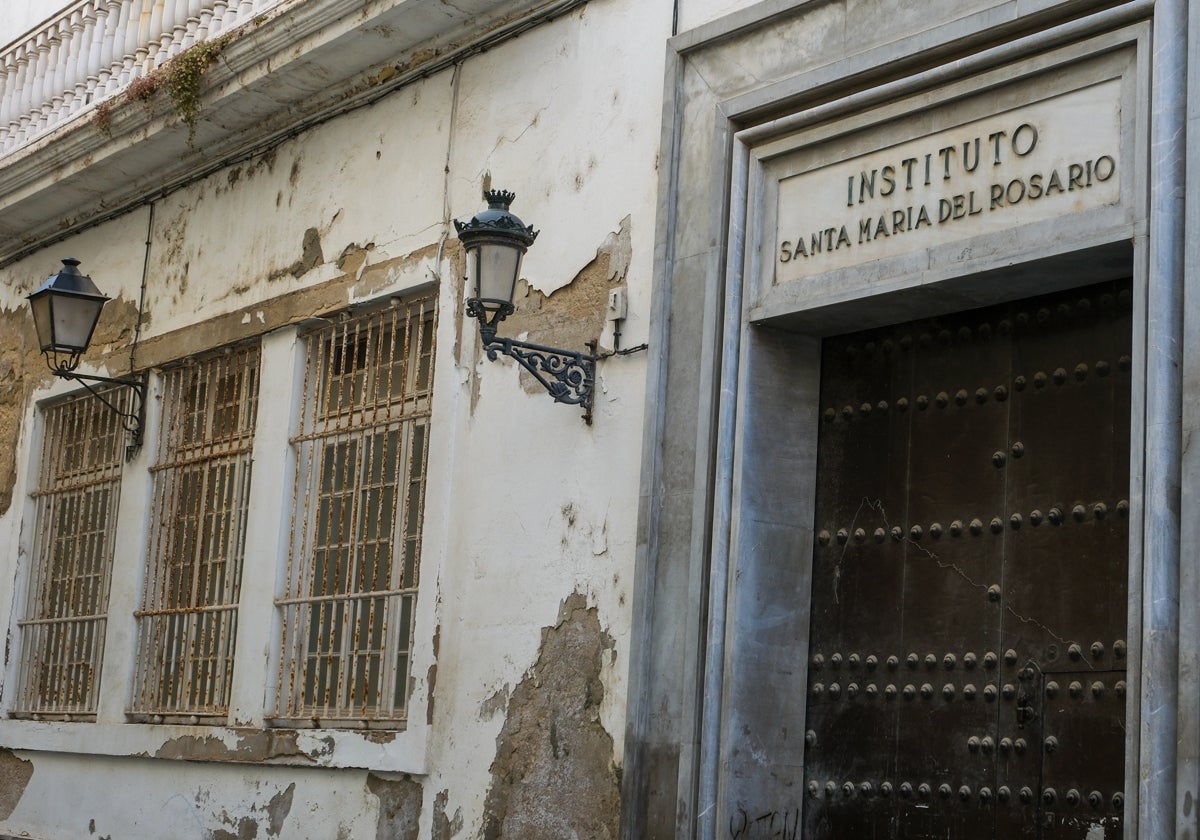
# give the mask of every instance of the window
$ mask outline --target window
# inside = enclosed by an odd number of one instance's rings
[[[279,721],[338,726],[401,725],[405,719],[413,622],[417,591],[432,379],[435,301],[430,297],[329,325],[306,336],[307,361],[299,432],[293,439],[297,468],[292,523],[293,542],[289,558],[284,596],[278,600],[283,626],[275,718]]]
[[[135,717],[157,719],[185,716],[225,718],[228,712],[251,473],[251,450],[257,409],[259,352],[257,346],[226,351],[163,372],[163,412],[154,467],[153,510],[147,566],[140,609],[136,613],[138,636],[135,683],[130,711]]]
[[[20,685],[13,712],[16,716],[95,717],[107,616],[116,520],[126,435],[119,416],[86,392],[47,408],[39,466],[39,488],[32,494],[36,505],[36,527],[25,615],[18,623],[21,638]],[[106,389],[103,396],[123,410],[128,410],[128,389]]]

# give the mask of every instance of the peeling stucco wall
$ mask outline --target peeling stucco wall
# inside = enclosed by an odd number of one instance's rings
[[[17,478],[15,461],[18,441],[22,428],[29,391],[26,377],[32,359],[28,349],[34,342],[32,323],[27,311],[0,310],[0,341],[5,350],[0,359],[0,514],[7,512],[12,502],[13,489]]]
[[[609,840],[618,836],[620,773],[614,763],[613,740],[600,722],[599,709],[605,690],[600,677],[603,658],[616,656],[612,637],[601,628],[596,607],[588,607],[584,594],[576,592],[563,601],[556,626],[544,628],[538,660],[512,692],[491,770],[492,782],[486,801],[482,840],[555,840],[572,836],[585,840]]]
[[[275,676],[272,591],[238,622],[257,626],[236,656],[246,662],[242,705],[225,726],[133,724],[125,718],[129,685],[105,671],[97,724],[41,720],[16,753],[30,774],[8,814],[0,813],[0,834],[161,840],[165,824],[182,840],[377,838],[615,838],[635,533],[646,355],[606,361],[598,371],[597,418],[592,428],[522,378],[512,363],[480,363],[477,325],[463,316],[463,258],[449,221],[479,211],[484,185],[517,190],[520,214],[543,232],[526,259],[518,311],[504,333],[573,349],[607,334],[607,292],[626,285],[631,300],[623,347],[647,340],[661,91],[644,80],[660,77],[671,8],[636,0],[595,0],[573,13],[252,156],[0,270],[0,545],[0,581],[22,583],[27,570],[36,415],[32,401],[69,392],[44,369],[23,297],[71,255],[111,298],[84,369],[117,377],[127,372],[146,272],[135,367],[145,371],[219,347],[257,337],[277,341],[276,358],[299,353],[279,337],[351,308],[434,287],[440,307],[429,463],[432,469],[412,651],[410,718],[404,727],[355,733],[262,727]],[[131,612],[140,596],[148,505],[122,508],[113,601],[132,606],[111,621],[107,644],[126,665],[136,654]],[[19,653],[21,588],[0,595],[0,618]],[[151,445],[125,467],[123,490],[150,487]],[[0,696],[0,730],[23,723],[4,717],[16,668],[10,652]],[[270,435],[289,435],[280,402]],[[254,487],[280,482],[280,475],[254,473]],[[285,553],[255,562],[286,565]],[[150,418],[160,403],[151,389]],[[65,805],[61,791],[79,790]]]
[[[550,346],[584,350],[587,342],[598,341],[605,324],[609,290],[625,283],[631,257],[631,217],[627,216],[620,222],[619,229],[608,234],[593,258],[566,285],[546,294],[531,286],[527,280],[521,280],[513,297],[518,311],[504,321],[504,335],[518,336],[526,333],[533,342]],[[522,372],[522,388],[529,394],[537,394],[543,387],[530,375]]]
[[[264,803],[252,805],[250,814],[235,817],[223,810],[218,814],[225,827],[212,829],[209,833],[210,840],[256,840],[259,836],[272,837],[280,837],[286,820],[291,811],[296,784],[291,782],[285,789],[277,792]],[[203,790],[197,793],[196,798],[198,804],[208,804],[211,800],[210,791]]]
[[[34,773],[34,766],[32,761],[20,758],[9,749],[0,749],[0,819],[6,819],[18,805]]]
[[[432,833],[432,840],[450,840],[458,835],[463,827],[463,817],[461,807],[457,807],[451,815],[448,811],[449,790],[442,790],[437,793],[434,802]]]
[[[426,722],[428,726],[433,726],[436,694],[437,662],[440,650],[440,625],[434,631],[431,645],[432,661],[427,670],[426,680],[427,692],[427,703]]]
[[[257,298],[251,306],[201,320],[181,328],[148,336],[139,341],[136,358],[138,369],[154,367],[220,346],[237,342],[345,309],[348,300],[372,297],[392,284],[397,276],[408,274],[423,275],[432,269],[438,245],[431,245],[407,254],[378,261],[366,267],[356,263],[365,258],[366,251],[358,252],[348,261],[338,260],[340,266],[344,261],[349,270],[306,288],[302,296],[291,292]],[[97,335],[99,341],[107,321],[121,322],[136,318],[136,305],[114,301],[107,305]],[[34,345],[32,325],[27,312],[17,311],[13,316],[28,327],[28,344]],[[124,360],[119,353],[112,354],[113,362],[128,362],[128,351],[126,347]],[[35,351],[30,358],[37,360],[34,370],[42,363]],[[120,311],[111,311],[115,304],[120,304]]]
[[[408,776],[393,779],[370,773],[367,777],[367,789],[378,798],[378,820],[374,840],[418,840],[423,791],[420,783]]]
[[[17,476],[16,455],[29,399],[35,388],[50,382],[53,378],[37,348],[37,341],[28,307],[21,306],[13,309],[0,308],[0,516],[8,511],[13,501],[13,491]],[[93,350],[85,356],[85,362],[105,365],[116,375],[128,371],[128,346],[132,339],[133,326],[137,321],[137,304],[123,299],[115,299],[106,304],[93,339]],[[62,266],[48,263],[47,276]]]
[[[154,754],[154,758],[195,761],[221,761],[245,763],[256,763],[287,760],[298,760],[305,763],[317,763],[312,750],[304,750],[298,743],[299,733],[295,730],[279,728],[233,730],[236,737],[231,744],[224,738],[213,735],[204,736],[186,735],[164,741]],[[385,736],[391,733],[383,732]]]

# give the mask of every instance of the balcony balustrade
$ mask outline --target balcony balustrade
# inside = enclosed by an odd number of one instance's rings
[[[69,5],[58,15],[0,49],[0,160],[92,105],[121,93],[136,79],[145,76],[194,44],[219,36],[277,4],[281,0],[84,0]]]

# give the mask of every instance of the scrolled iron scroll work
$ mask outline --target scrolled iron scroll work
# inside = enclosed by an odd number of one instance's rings
[[[490,361],[495,361],[500,354],[513,358],[542,384],[556,402],[581,406],[584,410],[583,418],[590,426],[592,417],[595,372],[597,357],[593,354],[574,351],[566,351],[551,347],[505,338],[497,338],[493,330],[490,335],[483,334],[483,346]],[[589,343],[591,349],[595,343]]]
[[[62,353],[47,355],[47,363],[54,375],[65,380],[77,382],[110,410],[119,416],[122,427],[130,437],[126,450],[126,461],[131,460],[142,444],[146,398],[146,382],[143,377],[115,378],[77,373],[79,354],[71,354],[69,358],[64,358]],[[133,406],[127,409],[110,399],[103,390],[103,386],[124,386],[133,392]],[[100,388],[91,385],[96,382]]]
[[[512,303],[491,301],[493,305],[490,319],[488,310],[483,304],[481,300],[476,298],[469,298],[466,302],[466,314],[479,320],[486,339],[486,331],[490,329],[493,336],[494,336],[498,323],[516,312]]]

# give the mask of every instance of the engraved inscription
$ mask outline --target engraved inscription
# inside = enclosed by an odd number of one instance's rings
[[[819,166],[781,180],[775,262],[776,282],[783,282],[826,271],[1118,203],[1120,199],[1120,131],[1119,80],[1113,80],[853,158]]]

